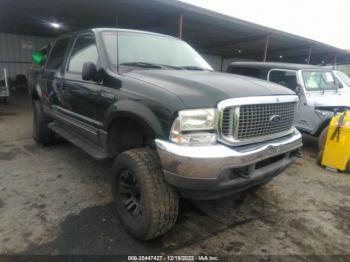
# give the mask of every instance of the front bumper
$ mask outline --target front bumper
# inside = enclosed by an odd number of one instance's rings
[[[236,147],[231,147],[219,144],[208,146],[183,146],[162,140],[157,139],[156,144],[162,165],[166,180],[171,184],[178,188],[183,197],[198,199],[205,199],[216,198],[225,195],[241,191],[270,180],[295,160],[299,153],[299,149],[302,145],[302,138],[300,132],[296,130],[292,134],[278,139],[257,143],[253,145]]]

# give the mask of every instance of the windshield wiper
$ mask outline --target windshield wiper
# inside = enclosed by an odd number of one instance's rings
[[[196,66],[182,66],[179,68],[190,70],[200,71],[204,71],[206,69]]]
[[[126,63],[121,63],[120,65],[137,67],[148,68],[160,69],[164,68],[168,68],[180,70],[192,70],[199,71],[203,71],[206,69],[196,66],[174,66],[161,64],[145,62],[124,62]]]
[[[157,64],[145,62],[126,62],[124,63],[119,64],[121,65],[130,66],[146,68],[152,68],[159,69],[163,68],[162,66]]]

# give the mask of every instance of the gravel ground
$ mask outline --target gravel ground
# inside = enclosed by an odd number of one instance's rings
[[[161,238],[148,242],[135,241],[124,232],[116,216],[111,198],[110,181],[111,161],[96,161],[69,143],[63,142],[45,147],[39,147],[32,141],[32,114],[30,104],[24,92],[16,96],[7,106],[0,105],[0,254],[168,254],[193,255],[206,254],[226,256],[239,255],[350,255],[350,175],[325,171],[316,165],[317,141],[309,137],[304,137],[304,157],[267,185],[253,191],[213,201],[197,202],[182,200],[180,216],[174,229]]]

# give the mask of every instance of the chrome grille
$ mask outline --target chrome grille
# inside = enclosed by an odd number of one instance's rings
[[[232,131],[231,132],[232,128],[231,116],[232,118],[231,110],[230,108],[226,108],[223,112],[222,117],[222,123],[221,128],[222,134],[227,135],[229,135]]]
[[[254,105],[244,105],[240,107],[239,121],[239,125],[237,133],[237,138],[240,140],[259,137],[265,136],[290,130],[294,122],[295,111],[295,107],[296,103],[291,102],[289,103],[281,103]],[[280,116],[280,121],[277,123],[272,123],[271,117],[276,115]]]
[[[294,96],[288,97],[262,97],[248,98],[225,100],[218,106],[221,113],[220,120],[220,137],[225,142],[235,144],[245,144],[271,138],[275,138],[292,132],[295,119],[296,108],[298,99]],[[272,121],[273,116],[278,116],[278,121]]]

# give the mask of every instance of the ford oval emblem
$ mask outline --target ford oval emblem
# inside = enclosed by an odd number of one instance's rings
[[[274,115],[270,117],[270,121],[272,124],[276,124],[281,121],[281,116],[279,115]]]

